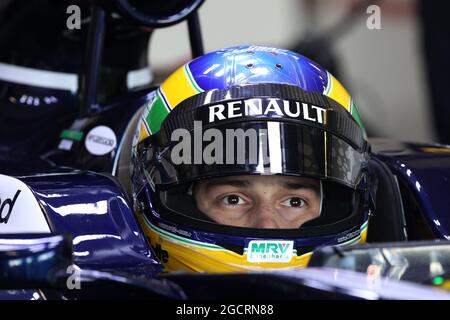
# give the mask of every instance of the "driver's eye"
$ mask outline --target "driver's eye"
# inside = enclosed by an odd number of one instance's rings
[[[305,200],[299,197],[292,197],[286,200],[281,203],[283,206],[292,207],[298,207],[296,208],[303,207],[305,204]]]
[[[245,201],[240,197],[236,195],[230,195],[223,197],[221,200],[224,204],[229,205],[241,205],[245,203]]]

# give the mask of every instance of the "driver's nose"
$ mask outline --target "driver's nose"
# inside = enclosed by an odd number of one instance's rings
[[[268,229],[273,228],[279,228],[279,226],[276,218],[277,216],[277,212],[274,206],[268,201],[263,201],[256,203],[252,209],[252,215],[251,213],[252,222],[251,224],[253,228],[264,228]]]

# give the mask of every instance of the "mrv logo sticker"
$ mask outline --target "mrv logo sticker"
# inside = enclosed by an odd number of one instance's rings
[[[292,258],[293,254],[293,241],[284,241],[274,240],[270,241],[264,240],[252,240],[248,245],[247,250],[247,261],[250,262],[290,262]]]
[[[90,131],[86,137],[85,142],[86,149],[92,154],[98,156],[105,155],[111,152],[116,147],[117,141],[116,136],[112,129],[108,127],[104,126],[97,126]]]

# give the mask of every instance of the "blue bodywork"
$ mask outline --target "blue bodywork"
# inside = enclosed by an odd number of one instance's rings
[[[162,271],[162,267],[153,253],[134,216],[131,203],[115,177],[111,173],[115,167],[122,139],[130,119],[146,101],[147,95],[138,94],[120,102],[104,107],[101,113],[85,122],[85,126],[78,129],[85,136],[92,127],[102,125],[111,127],[117,136],[118,143],[115,150],[106,156],[96,157],[88,153],[82,141],[75,141],[71,150],[67,151],[58,150],[56,145],[55,152],[49,154],[46,160],[39,159],[23,162],[2,162],[0,173],[15,177],[27,185],[41,206],[52,233],[71,235],[73,246],[73,263],[82,269],[119,273],[134,277],[142,277],[150,279]],[[40,290],[19,290],[0,295],[1,298],[11,298],[11,295],[19,299],[41,299],[44,295]],[[73,169],[66,167],[69,163],[80,169]],[[119,108],[122,117],[117,117]],[[55,161],[61,166],[54,166]]]
[[[72,234],[73,239],[74,261],[77,265],[98,270],[123,270],[138,274],[150,275],[161,270],[160,265],[152,254],[133,215],[133,211],[120,188],[112,179],[106,176],[89,172],[69,172],[65,174],[35,177],[26,177],[22,179],[32,190],[44,208],[49,222],[53,232]]]
[[[401,143],[386,139],[374,139],[371,143],[377,158],[386,163],[392,172],[406,185],[417,201],[420,207],[424,219],[436,238],[450,240],[450,197],[444,196],[450,193],[450,147],[441,145],[422,144],[412,143]]]

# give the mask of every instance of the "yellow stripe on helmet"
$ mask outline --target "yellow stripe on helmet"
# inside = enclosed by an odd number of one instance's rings
[[[175,107],[181,102],[186,99],[200,92],[199,88],[194,82],[195,80],[190,78],[189,73],[188,67],[189,66],[185,65],[176,70],[161,86],[160,89],[166,101],[171,109]]]
[[[164,252],[165,261],[163,261],[166,271],[171,271],[182,270],[190,272],[234,272],[257,271],[272,269],[284,269],[301,268],[306,267],[312,254],[311,252],[298,256],[293,256],[290,262],[276,263],[270,262],[264,262],[258,263],[248,262],[246,252],[242,255],[215,245],[205,246],[200,244],[195,244],[195,241],[178,239],[167,234],[162,230],[155,226],[150,224],[141,214],[138,218],[144,227],[144,232],[148,237],[153,248]]]
[[[340,82],[332,75],[329,73],[327,73],[329,78],[328,83],[329,81],[329,86],[325,89],[323,93],[331,98],[336,101],[343,106],[346,110],[350,112],[350,106],[351,106],[350,102],[351,100],[350,95]],[[331,84],[331,88],[329,87]]]

